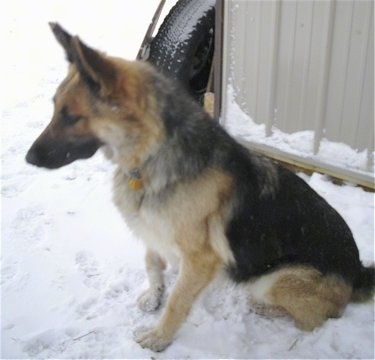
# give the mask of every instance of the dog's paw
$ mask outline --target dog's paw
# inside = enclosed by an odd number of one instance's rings
[[[258,301],[253,298],[249,298],[248,302],[252,309],[255,313],[261,316],[268,317],[283,317],[287,315],[287,314],[286,310],[279,306],[268,304]]]
[[[162,331],[157,328],[147,328],[141,327],[134,332],[134,340],[143,348],[147,348],[155,352],[160,352],[164,350],[173,340],[166,338]]]
[[[143,293],[141,295],[138,299],[138,307],[143,311],[147,312],[151,312],[155,311],[160,307],[164,288],[163,287],[160,287],[156,288],[151,288],[147,290]]]

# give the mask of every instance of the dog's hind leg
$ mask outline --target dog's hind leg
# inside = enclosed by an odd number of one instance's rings
[[[149,283],[149,288],[141,294],[141,295],[138,299],[138,305],[140,309],[146,312],[151,312],[156,310],[160,307],[165,287],[164,282],[164,277],[163,272],[166,266],[165,262],[158,254],[151,250],[147,249],[145,261],[146,261],[146,269],[148,277]]]
[[[159,322],[154,328],[148,329],[142,329],[135,332],[135,340],[143,347],[147,347],[154,351],[162,351],[171,343],[176,332],[187,316],[195,300],[203,289],[209,284],[223,264],[216,254],[208,247],[199,251],[188,254],[183,254],[181,261],[179,276],[170,296],[165,310]]]
[[[333,275],[323,275],[318,271],[312,268],[301,267],[283,269],[278,272],[278,276],[268,293],[268,298],[274,305],[279,306],[286,310],[294,319],[297,326],[303,330],[310,331],[324,323],[327,318],[335,318],[340,316],[351,295],[351,287],[338,277]]]

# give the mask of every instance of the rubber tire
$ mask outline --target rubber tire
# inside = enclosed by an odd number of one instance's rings
[[[214,50],[215,0],[179,0],[173,8],[172,8],[160,27],[158,32],[151,42],[149,56],[147,60],[157,67],[162,72],[173,79],[179,80],[198,101],[202,101],[202,97],[206,90],[211,68]]]

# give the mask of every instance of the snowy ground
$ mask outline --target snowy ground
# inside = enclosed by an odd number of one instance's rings
[[[282,358],[374,358],[374,304],[350,304],[341,319],[328,321],[324,327],[311,333],[300,332],[289,319],[267,319],[250,312],[244,291],[223,278],[218,279],[201,297],[174,342],[164,353],[156,354],[140,348],[133,340],[133,329],[156,322],[161,313],[145,314],[136,307],[136,298],[147,285],[143,264],[143,248],[127,229],[111,202],[111,167],[100,154],[87,161],[79,161],[56,171],[41,170],[25,164],[24,157],[27,149],[49,120],[52,109],[51,98],[57,85],[65,75],[66,66],[62,52],[49,30],[47,22],[56,20],[94,46],[113,54],[134,58],[158,0],[118,1],[74,1],[18,1],[1,3],[2,47],[3,51],[2,98],[2,160],[1,337],[1,358]],[[334,185],[323,176],[315,174],[304,179],[328,200],[344,217],[353,231],[364,263],[372,263],[374,255],[374,195],[348,184],[341,187]],[[176,274],[168,270],[167,279],[169,284],[173,283]]]

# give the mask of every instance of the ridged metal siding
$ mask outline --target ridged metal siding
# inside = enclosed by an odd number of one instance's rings
[[[265,132],[267,136],[271,134],[273,125],[287,134],[309,129],[314,131],[314,141],[311,152],[317,154],[322,137],[332,141],[344,143],[359,151],[367,149],[368,158],[367,167],[367,181],[372,181],[372,159],[374,147],[374,42],[373,1],[359,0],[332,0],[328,1],[296,0],[257,1],[251,0],[225,0],[224,16],[224,101],[225,105],[225,89],[229,80],[235,90],[237,103],[255,122],[265,124]]]

